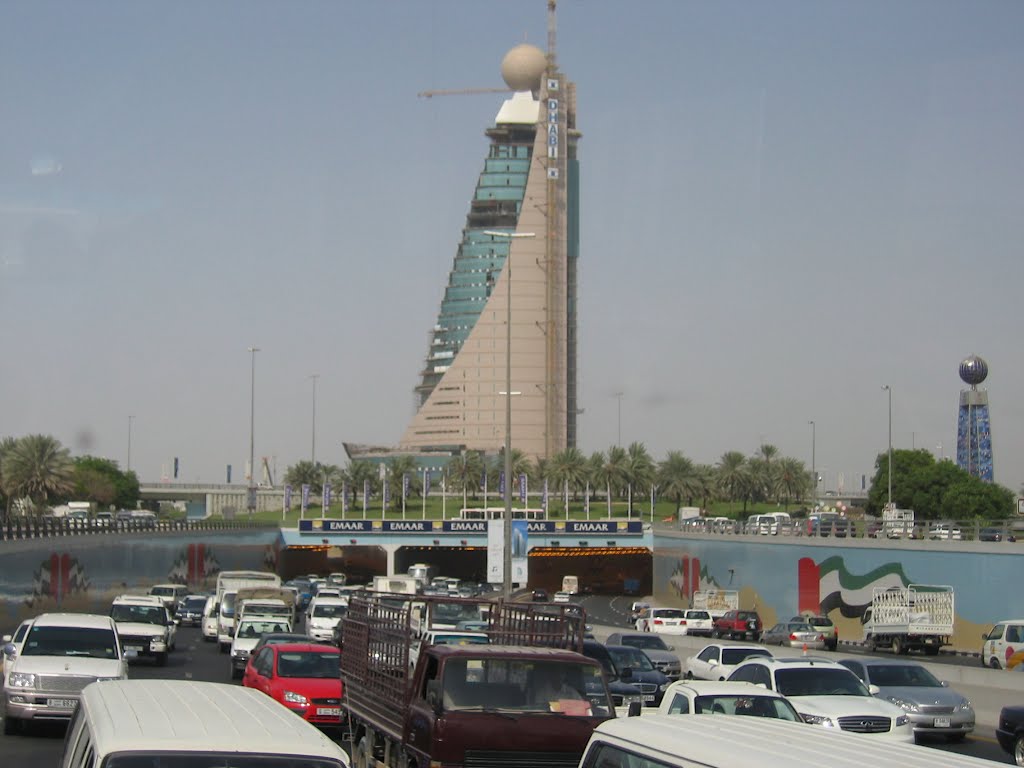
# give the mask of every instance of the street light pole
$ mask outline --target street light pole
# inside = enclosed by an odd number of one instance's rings
[[[250,517],[252,516],[255,510],[255,476],[254,453],[254,401],[255,363],[255,353],[261,350],[254,346],[247,348],[251,355],[251,388],[250,411],[250,448],[249,483],[247,497],[247,505]]]
[[[816,471],[816,426],[815,421],[811,420],[807,422],[812,426],[812,472],[813,490],[812,501],[815,507],[816,507],[818,489],[818,477]]]
[[[535,238],[535,233],[504,232],[487,230],[483,233],[492,237],[509,239],[509,250],[506,258],[507,270],[506,329],[506,384],[505,395],[506,399],[504,459],[504,470],[505,474],[503,528],[504,541],[503,554],[503,595],[507,598],[511,598],[512,592],[512,520],[511,493],[512,479],[511,434],[511,399],[512,395],[511,378],[511,309],[512,287],[512,240],[516,238]]]
[[[888,497],[887,508],[892,509],[892,418],[892,390],[890,384],[882,385],[882,389],[888,393],[888,488]]]
[[[312,394],[312,437],[311,458],[311,462],[314,467],[316,466],[315,454],[316,442],[316,401],[317,381],[320,375],[314,374],[309,376],[313,383]]]
[[[621,404],[624,393],[620,391],[613,393],[613,397],[617,398],[617,436],[616,447],[621,447]]]
[[[134,415],[128,415],[128,432],[127,455],[126,473],[131,471],[131,452],[132,430]]]

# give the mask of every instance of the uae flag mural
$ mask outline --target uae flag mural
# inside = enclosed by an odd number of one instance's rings
[[[709,574],[706,568],[702,568],[699,558],[688,555],[683,555],[675,566],[670,579],[671,586],[688,605],[694,592],[711,588],[715,588],[719,586]]]
[[[845,618],[860,618],[871,602],[873,591],[878,588],[884,589],[909,586],[910,582],[899,563],[887,563],[863,575],[854,575],[848,571],[841,557],[835,556],[816,564],[811,558],[801,558],[798,563],[799,611],[821,612],[826,613],[837,608]]]
[[[54,553],[42,562],[33,575],[33,593],[24,603],[30,607],[44,600],[53,600],[58,606],[75,594],[87,592],[90,585],[80,562],[69,553]]]
[[[207,578],[216,574],[221,570],[218,562],[210,548],[201,543],[192,543],[182,549],[168,573],[168,580],[172,583],[195,585],[202,584]]]

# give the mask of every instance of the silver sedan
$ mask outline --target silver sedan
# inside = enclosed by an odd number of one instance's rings
[[[777,624],[763,633],[762,642],[767,645],[788,646],[794,648],[805,648],[809,650],[817,650],[824,649],[826,640],[823,634],[804,622],[794,622],[790,621]]]

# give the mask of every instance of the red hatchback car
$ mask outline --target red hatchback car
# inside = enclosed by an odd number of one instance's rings
[[[243,676],[243,686],[260,690],[309,722],[319,726],[340,726],[343,722],[341,706],[342,684],[340,677],[340,650],[332,645],[309,643],[287,643],[264,646],[248,663]]]

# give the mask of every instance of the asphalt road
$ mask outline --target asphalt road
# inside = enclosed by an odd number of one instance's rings
[[[229,656],[219,653],[217,644],[203,642],[200,631],[194,628],[181,628],[178,633],[177,650],[171,654],[166,667],[158,667],[147,661],[134,662],[129,671],[129,677],[147,679],[192,679],[237,684],[241,683],[231,680]],[[0,736],[0,765],[27,766],[34,768],[59,768],[66,726],[59,724],[42,724],[31,727],[15,736]],[[628,627],[628,609],[632,598],[586,597],[584,601],[589,620],[596,625],[598,639],[604,639],[610,627]],[[965,742],[958,744],[935,742],[927,746],[948,751],[997,761],[1004,764],[1012,762],[1009,756],[1001,750],[995,740],[992,728],[981,726]],[[341,733],[330,733],[331,737],[343,747],[347,746]],[[681,655],[690,655],[681,650]]]

